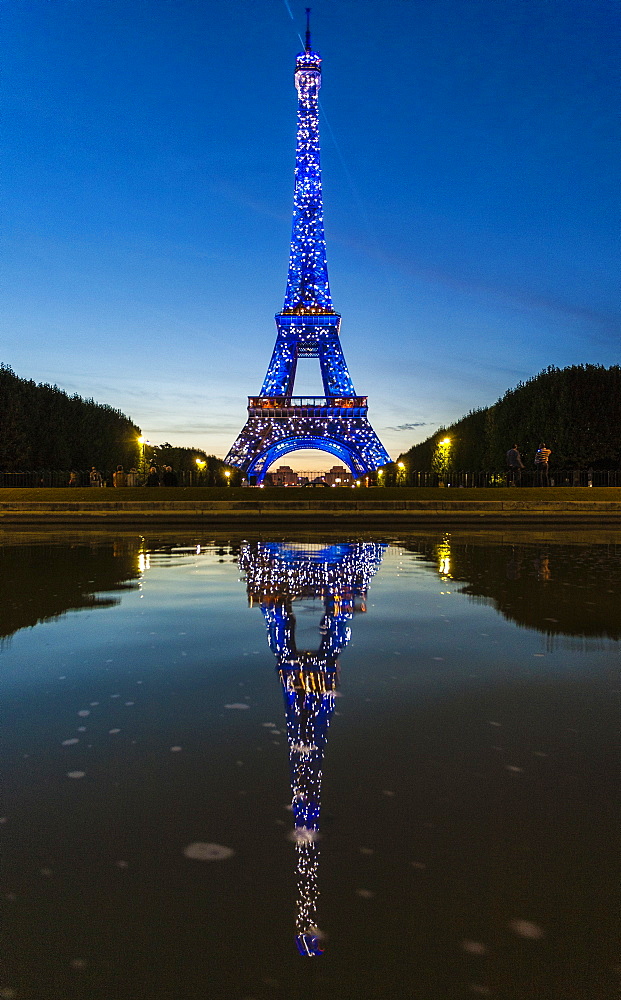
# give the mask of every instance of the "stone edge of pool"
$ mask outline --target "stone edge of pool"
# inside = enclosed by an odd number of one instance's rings
[[[0,524],[103,523],[171,522],[234,523],[269,522],[326,523],[353,520],[358,523],[404,522],[448,520],[464,523],[485,521],[614,522],[621,525],[621,501],[596,501],[458,500],[350,501],[314,503],[310,501],[258,501],[166,501],[32,502],[0,503]]]

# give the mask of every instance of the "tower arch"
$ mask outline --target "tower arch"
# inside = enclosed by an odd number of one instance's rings
[[[260,452],[251,462],[246,471],[247,477],[256,476],[257,484],[261,483],[269,469],[276,461],[293,452],[312,449],[330,454],[341,460],[349,469],[352,474],[356,476],[364,474],[365,466],[363,457],[347,443],[341,440],[322,437],[304,437],[292,436],[281,440]]]

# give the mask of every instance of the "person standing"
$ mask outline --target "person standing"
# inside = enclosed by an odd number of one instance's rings
[[[103,487],[103,482],[102,477],[100,472],[93,466],[90,471],[89,476],[89,482],[91,487]]]
[[[549,484],[548,468],[549,458],[551,454],[551,450],[547,448],[545,443],[542,442],[539,447],[535,455],[535,467],[537,474],[537,485],[548,486]]]
[[[172,467],[168,465],[165,468],[162,479],[162,486],[178,486],[178,479],[177,474],[173,471]]]
[[[118,465],[116,470],[113,474],[113,487],[126,487],[126,475],[123,469],[123,465]]]
[[[517,444],[515,444],[506,452],[507,474],[507,486],[521,485],[521,471],[524,467]]]
[[[159,487],[160,483],[158,470],[155,466],[151,466],[148,473],[146,483],[146,487]]]
[[[139,485],[138,472],[136,468],[131,468],[127,474],[126,479],[126,485],[129,487],[134,487]]]

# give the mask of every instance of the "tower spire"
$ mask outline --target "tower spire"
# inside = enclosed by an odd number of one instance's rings
[[[321,57],[311,47],[310,8],[306,8],[307,21],[305,49],[296,59],[295,84],[298,96],[297,133],[292,231],[288,277],[283,312],[333,314],[328,278],[323,213],[322,182],[321,175],[318,95],[321,84]]]

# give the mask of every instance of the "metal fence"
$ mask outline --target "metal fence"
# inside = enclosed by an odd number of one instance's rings
[[[409,471],[398,472],[385,477],[387,486],[426,487],[489,488],[510,486],[521,487],[532,487],[545,485],[561,487],[610,487],[621,486],[621,470],[573,469],[569,470],[549,468],[547,475],[535,470],[516,470],[515,474],[504,471],[481,471],[477,472],[458,470],[448,471],[444,473]]]
[[[76,479],[71,485],[86,487],[90,486],[90,471],[70,470],[37,470],[20,472],[0,472],[0,488],[5,487],[21,488],[28,487],[66,487],[70,485],[70,477],[75,471]],[[214,485],[212,475],[206,471],[199,471],[189,470],[176,473],[179,486],[197,486]],[[107,471],[99,470],[102,477],[102,485],[109,487],[113,487],[113,471]],[[145,482],[145,477],[139,472],[136,485],[143,486]],[[224,478],[216,485],[226,485]]]
[[[621,470],[562,470],[550,468],[547,483],[543,482],[541,473],[533,470],[522,470],[516,474],[513,482],[506,471],[484,471],[476,472],[457,470],[444,473],[405,470],[377,476],[377,485],[412,487],[491,488],[513,485],[524,488],[540,485],[586,487],[621,487]],[[71,472],[66,470],[38,470],[19,472],[0,472],[0,487],[22,488],[27,487],[65,487],[69,485]],[[178,486],[222,486],[226,484],[226,479],[205,472],[190,470],[177,472]],[[76,486],[90,486],[89,471],[77,471]],[[113,471],[101,471],[103,483],[110,488],[113,484]],[[138,485],[144,485],[144,476],[138,475]]]

